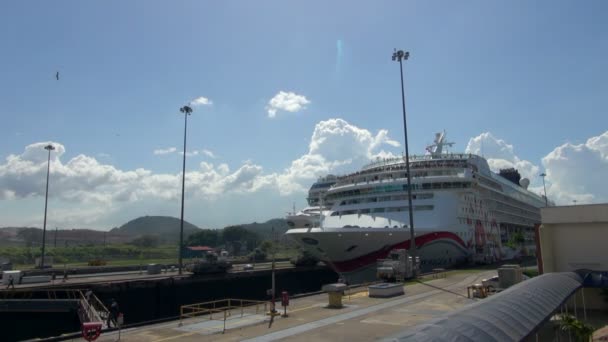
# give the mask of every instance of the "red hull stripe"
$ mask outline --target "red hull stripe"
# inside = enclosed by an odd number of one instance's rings
[[[378,259],[382,259],[387,257],[391,249],[404,249],[409,250],[410,246],[410,240],[406,240],[391,246],[387,246],[377,251],[359,257],[351,260],[330,263],[335,270],[339,272],[350,272],[373,263],[376,263]],[[458,235],[451,232],[437,232],[435,233],[431,233],[416,237],[416,245],[417,249],[433,241],[443,239],[447,239],[455,241],[460,246],[466,250],[466,246],[464,242]]]

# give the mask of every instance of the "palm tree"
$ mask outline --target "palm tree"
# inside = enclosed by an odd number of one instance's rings
[[[590,340],[594,330],[594,328],[571,315],[562,315],[558,328],[561,331],[570,334],[571,332],[574,336],[576,341],[584,342],[588,342]]]

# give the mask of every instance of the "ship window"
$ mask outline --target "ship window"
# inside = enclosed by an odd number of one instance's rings
[[[356,245],[353,245],[351,246],[344,251],[349,252],[350,252],[359,246]]]
[[[373,211],[375,213],[380,213],[385,211],[385,208],[374,208]]]
[[[361,209],[359,213],[361,214],[365,214],[370,213],[370,209]]]
[[[330,216],[338,216],[341,214],[337,211],[333,212]]]

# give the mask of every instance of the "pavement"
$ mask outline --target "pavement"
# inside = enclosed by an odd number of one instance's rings
[[[253,342],[272,341],[366,341],[391,337],[407,328],[425,322],[442,314],[459,308],[476,300],[467,298],[466,287],[497,274],[496,271],[450,271],[445,278],[431,278],[405,285],[405,295],[389,298],[369,298],[365,289],[343,296],[344,307],[340,309],[327,309],[328,298],[327,294],[314,295],[291,300],[288,309],[288,317],[275,316],[272,322],[262,307],[244,309],[242,313],[238,308],[226,314],[226,321],[223,313],[214,313],[213,317],[203,316],[176,321],[122,330],[120,340],[137,342],[142,341],[249,341]],[[103,333],[97,341],[117,341],[118,332]]]

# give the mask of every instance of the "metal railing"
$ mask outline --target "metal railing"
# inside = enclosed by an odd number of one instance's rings
[[[234,312],[242,317],[246,314],[258,314],[261,312],[267,314],[269,302],[263,301],[240,299],[235,299],[229,298],[225,299],[179,306],[180,307],[180,322],[179,324],[181,327],[183,318],[193,318],[199,316],[208,316],[208,320],[214,320],[214,313],[217,320],[223,320],[224,324],[223,333],[226,329],[226,320],[233,316]]]

